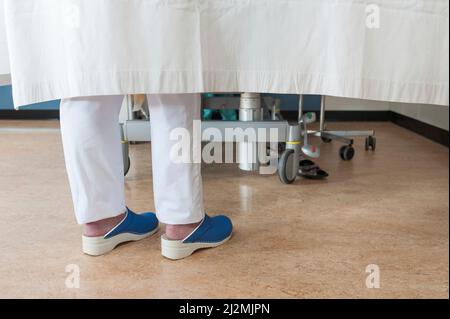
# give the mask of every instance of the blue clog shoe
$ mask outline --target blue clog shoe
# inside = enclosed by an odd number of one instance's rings
[[[189,256],[197,250],[207,248],[213,248],[221,245],[231,238],[233,227],[231,220],[225,216],[220,216],[210,217],[207,215],[196,229],[183,240],[170,240],[164,234],[161,238],[161,250],[164,257],[174,260],[182,259]]]
[[[102,255],[113,250],[118,245],[125,242],[141,240],[157,232],[159,223],[155,213],[149,213],[137,214],[128,209],[123,220],[105,235],[97,237],[92,237],[82,236],[82,247],[85,254],[96,256]]]

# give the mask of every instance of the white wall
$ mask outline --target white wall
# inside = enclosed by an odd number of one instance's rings
[[[449,106],[418,104],[394,103],[377,101],[373,101],[357,99],[353,99],[333,97],[327,97],[327,110],[352,111],[392,111],[412,118],[443,129],[445,130],[449,130]]]
[[[390,107],[391,111],[407,116],[448,131],[449,129],[449,107],[447,106],[432,105],[418,104],[394,103],[390,103]]]
[[[375,101],[358,99],[354,99],[335,97],[326,97],[326,109],[332,111],[353,111],[357,110],[368,111],[386,111],[390,110],[390,103],[388,102]]]
[[[0,73],[0,86],[5,85],[7,85],[11,83],[11,80],[9,75],[1,75]]]

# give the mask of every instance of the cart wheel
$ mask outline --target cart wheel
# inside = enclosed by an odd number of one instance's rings
[[[328,138],[322,136],[321,139],[324,143],[331,143],[332,141],[332,139]]]
[[[290,149],[286,149],[282,154],[279,160],[278,169],[278,175],[282,183],[287,184],[291,184],[295,181],[297,174],[298,173],[294,171],[294,162],[295,154],[294,150]]]
[[[124,164],[124,175],[125,177],[128,173],[130,169],[131,163],[130,157],[128,157]]]
[[[371,151],[375,151],[376,147],[376,138],[373,136],[368,136],[366,139],[365,143],[365,147],[366,151],[373,150]]]
[[[339,153],[342,160],[347,161],[348,161],[352,160],[355,154],[355,152],[354,148],[350,145],[345,145],[343,146],[342,146]]]

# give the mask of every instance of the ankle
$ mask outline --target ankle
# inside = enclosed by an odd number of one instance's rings
[[[184,239],[191,233],[195,230],[201,222],[197,222],[199,223],[186,224],[182,225],[166,225],[165,233],[168,240],[180,240]]]
[[[105,219],[90,223],[84,224],[84,230],[83,232],[84,236],[90,237],[94,237],[103,236],[116,226],[124,219],[125,215],[125,213],[115,217]]]

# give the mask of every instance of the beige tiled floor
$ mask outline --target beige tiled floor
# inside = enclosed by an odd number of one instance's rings
[[[318,163],[331,174],[329,181],[314,181],[298,180],[295,185],[287,186],[281,184],[276,176],[258,176],[240,172],[235,165],[210,165],[203,167],[206,207],[211,214],[223,213],[233,218],[236,230],[234,237],[227,245],[214,250],[200,252],[188,259],[176,262],[163,259],[159,252],[159,235],[138,243],[124,245],[106,256],[94,258],[80,254],[80,228],[75,224],[64,166],[60,137],[57,131],[24,132],[15,130],[1,131],[6,127],[34,127],[57,128],[58,121],[0,121],[0,297],[125,297],[161,298],[168,297],[273,297],[277,298],[334,297],[382,298],[387,297],[449,297],[449,149],[389,123],[338,123],[330,126],[363,129],[369,125],[377,130],[378,148],[375,154],[364,152],[363,140],[357,140],[357,154],[353,162],[342,162],[338,157],[338,143],[323,146],[323,155]],[[128,205],[137,211],[153,209],[149,144],[131,146],[132,167],[126,183]],[[381,271],[381,289],[367,289],[365,268],[369,264],[378,264]],[[82,284],[79,289],[68,289],[65,284],[66,276],[65,267],[71,264],[79,265]]]

